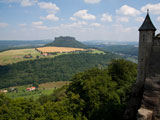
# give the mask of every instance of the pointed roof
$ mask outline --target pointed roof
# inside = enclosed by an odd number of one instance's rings
[[[139,29],[139,31],[148,31],[149,30],[156,31],[156,29],[151,20],[149,15],[149,11],[147,9],[147,14],[145,19],[143,23]]]

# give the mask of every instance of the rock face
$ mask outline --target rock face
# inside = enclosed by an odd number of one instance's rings
[[[138,110],[137,119],[138,120],[152,120],[153,111],[142,108]]]
[[[145,109],[151,110],[153,111],[153,115],[152,120],[160,120],[160,50],[160,46],[158,46],[155,44],[153,44],[151,55],[150,57],[149,68],[148,74],[145,80],[144,85],[144,90],[143,97],[141,101],[141,107],[143,108],[147,108]],[[156,51],[155,51],[154,47],[156,46]],[[157,49],[158,49],[159,49],[158,52]],[[160,37],[159,40],[160,42]]]
[[[140,31],[139,48],[138,68],[138,75],[136,83],[133,85],[132,92],[130,98],[130,100],[126,109],[124,117],[125,120],[160,120],[160,35],[159,33],[156,37],[155,35],[155,31],[156,29],[152,23],[150,19],[149,14],[147,14],[146,18],[139,30]]]

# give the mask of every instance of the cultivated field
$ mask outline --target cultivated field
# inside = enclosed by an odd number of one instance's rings
[[[47,53],[60,52],[58,53],[68,52],[81,51],[86,51],[86,49],[78,48],[62,47],[40,47],[42,48],[37,48],[38,51],[45,53],[45,52]]]
[[[42,48],[37,48],[37,50],[33,49],[35,48],[28,49],[24,49],[10,50],[2,52],[0,52],[0,65],[5,65],[19,62],[29,60],[33,60],[37,59],[37,55],[40,58],[47,58],[45,57],[53,58],[53,57],[65,54],[72,54],[72,52],[77,51],[87,51],[88,53],[95,54],[104,54],[104,51],[102,51],[95,49],[90,49],[89,51],[85,49],[77,48],[60,47],[40,47]],[[55,55],[51,55],[45,56],[41,54],[41,52],[45,53],[49,53],[60,52],[56,54]],[[24,56],[29,54],[33,57],[31,58],[25,58]]]
[[[58,82],[52,82],[44,83],[39,85],[39,89],[44,89],[45,88],[46,89],[59,88],[65,85],[67,85],[71,82],[69,81],[60,81]]]
[[[11,50],[6,51],[2,52],[0,52],[0,65],[4,65],[8,64],[15,63],[22,61],[28,60],[32,60],[36,59],[36,56],[40,56],[40,53],[33,48],[31,49],[25,49]],[[30,58],[24,58],[25,55],[28,55],[26,54],[30,54],[34,57]]]
[[[30,98],[37,99],[40,97],[38,96],[44,95],[48,95],[53,93],[55,89],[60,88],[65,85],[69,85],[70,81],[60,81],[56,82],[51,82],[40,84],[39,83],[39,88],[37,90],[33,91],[26,91],[26,88],[31,87],[31,85],[15,86],[14,88],[17,88],[18,90],[17,94],[16,92],[11,92],[5,94],[10,98],[15,98],[13,99],[20,98]]]

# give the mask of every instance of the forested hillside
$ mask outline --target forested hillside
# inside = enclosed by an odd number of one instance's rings
[[[128,55],[133,56],[138,56],[138,47],[134,45],[92,45],[92,47],[100,48],[100,49],[111,52],[119,53]]]
[[[70,79],[73,75],[77,73],[93,67],[97,67],[102,68],[108,64],[111,60],[116,58],[120,58],[119,56],[111,53],[101,54],[93,54],[85,53],[81,53],[79,54],[70,54],[54,57],[56,58],[49,58],[39,59],[28,61],[21,62],[4,66],[0,66],[0,88],[5,88],[7,87],[21,85],[35,83],[42,83],[54,81],[66,81]]]
[[[0,94],[0,120],[123,120],[123,116],[124,112],[130,92],[132,84],[135,82],[137,74],[137,65],[131,62],[123,60],[113,60],[110,65],[106,69],[102,69],[94,68],[81,73],[79,73],[71,78],[72,83],[68,86],[56,90],[52,95],[48,95],[42,96],[36,101],[29,99],[21,99],[13,100],[6,97],[2,94]]]
[[[51,46],[62,47],[66,47],[81,48],[87,48],[87,46],[78,41],[73,37],[65,36],[67,37],[60,36],[62,37],[56,37],[54,41],[45,45],[46,46]]]

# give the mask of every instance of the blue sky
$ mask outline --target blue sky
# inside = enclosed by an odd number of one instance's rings
[[[160,0],[98,0],[0,0],[0,40],[33,40],[52,39],[59,36],[72,36],[81,41],[95,40],[110,41],[116,42],[117,41],[138,41],[138,29],[142,23],[146,15],[147,8],[149,9],[151,18],[153,22],[157,29],[158,34],[160,27]]]

